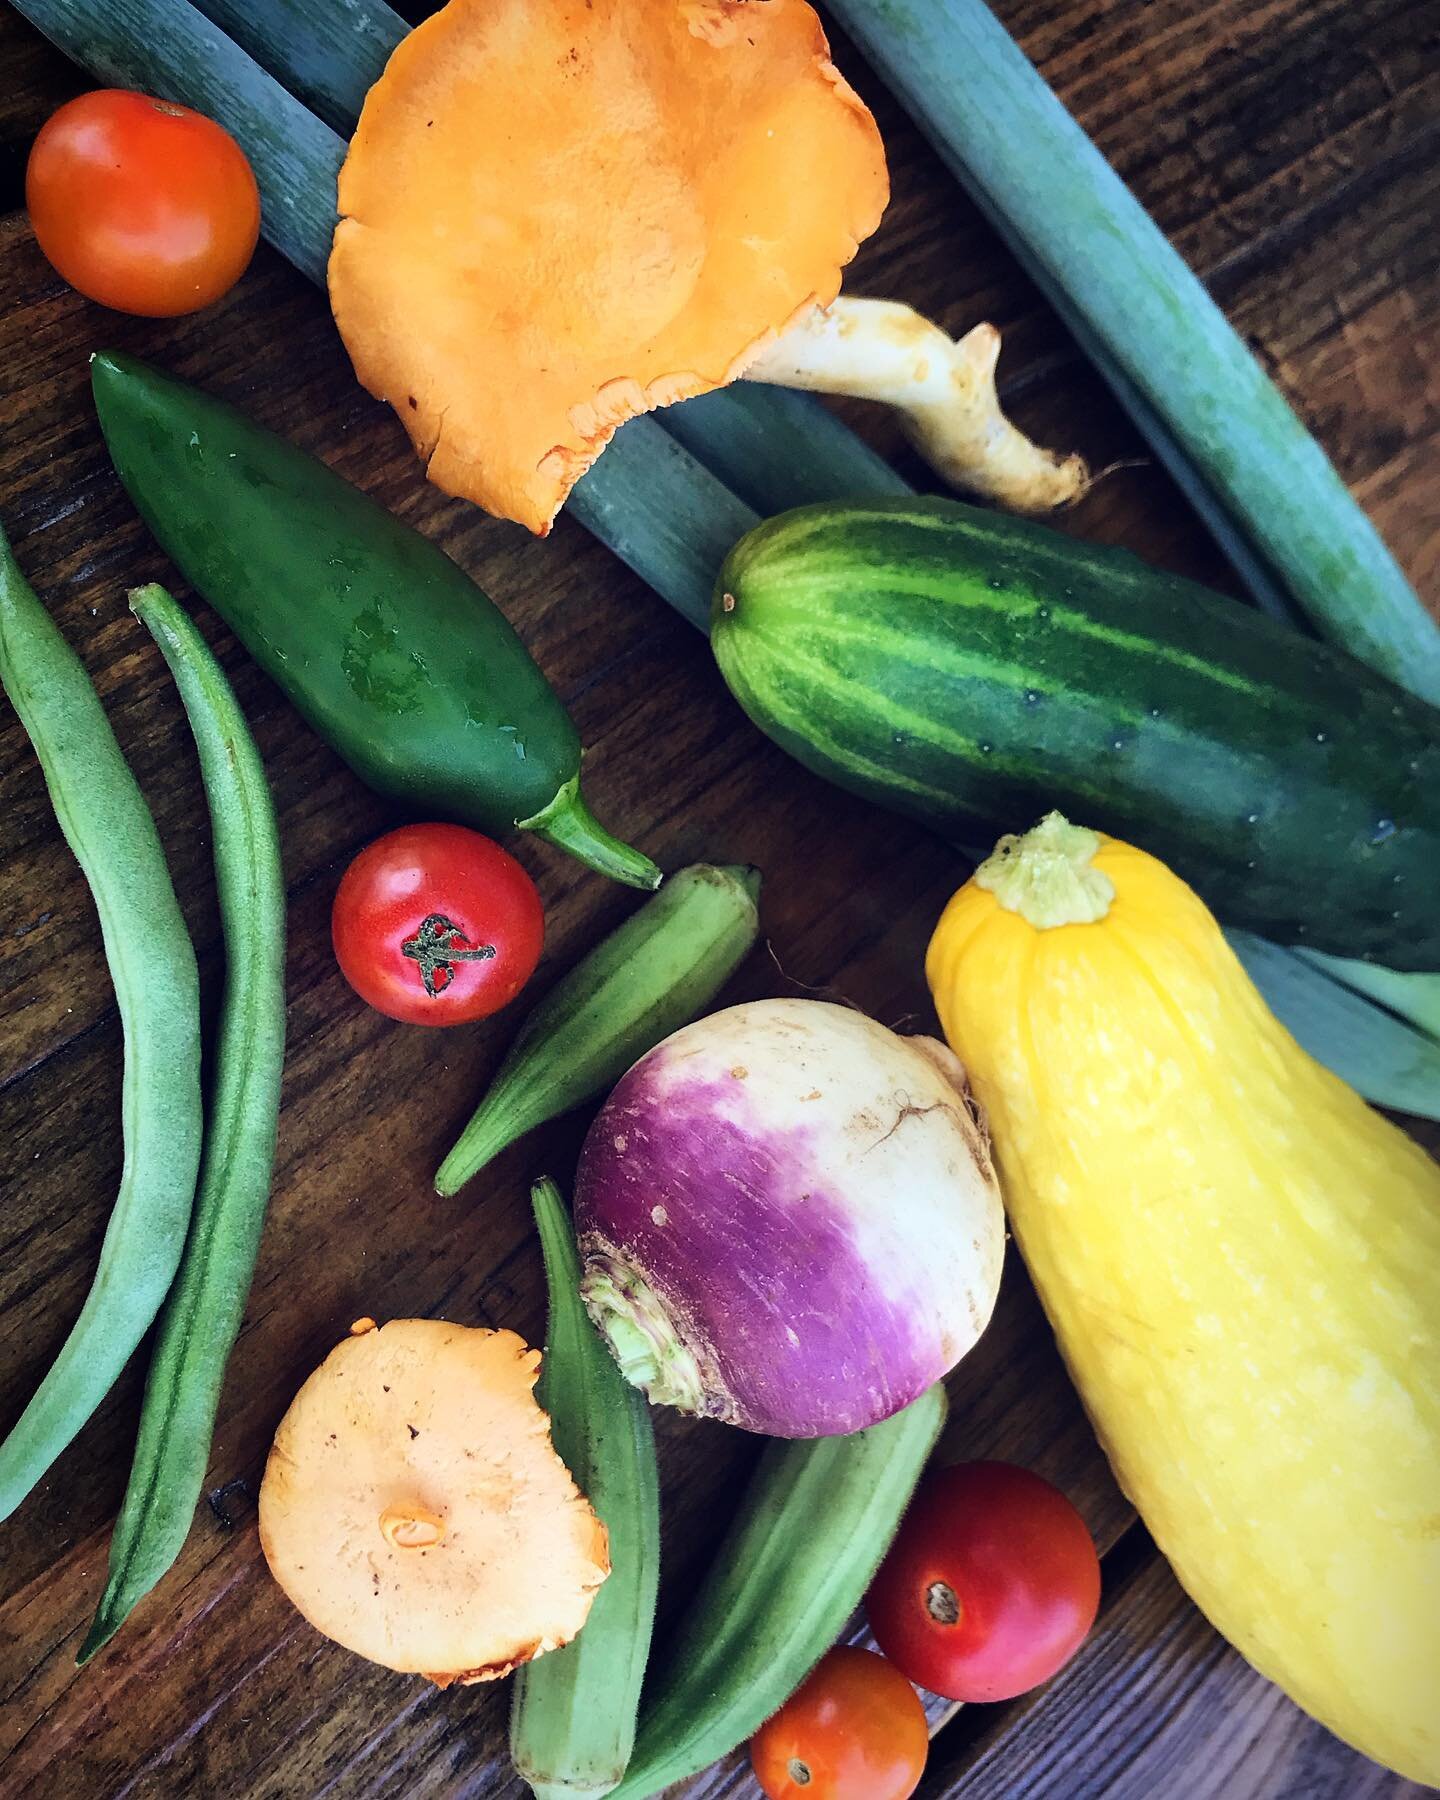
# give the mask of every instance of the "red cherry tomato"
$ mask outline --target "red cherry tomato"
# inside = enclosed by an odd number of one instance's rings
[[[351,862],[339,885],[332,913],[332,940],[342,972],[358,995],[387,1016],[411,1023],[442,1026],[467,1022],[496,1012],[516,996],[534,971],[543,943],[543,913],[536,887],[520,864],[492,840],[462,827],[439,823],[405,826],[374,841]]]
[[[912,1686],[896,1668],[874,1652],[854,1646],[840,1646],[829,1652],[799,1689],[753,1738],[750,1746],[753,1771],[769,1800],[908,1800],[919,1783],[928,1752],[928,1728],[923,1708]]]
[[[975,1462],[940,1470],[924,1478],[866,1599],[869,1622],[880,1647],[913,1682],[952,1699],[987,1703],[1012,1698],[1048,1680],[1076,1651],[1094,1623],[1100,1596],[1099,1560],[1086,1526],[1067,1498],[1037,1474],[1002,1462]]]
[[[245,154],[222,127],[185,106],[120,90],[101,90],[80,96],[58,109],[37,135],[26,169],[26,202],[40,249],[62,277],[88,298],[120,311],[158,318],[196,311],[222,296],[243,275],[256,245],[260,219],[258,188]]]

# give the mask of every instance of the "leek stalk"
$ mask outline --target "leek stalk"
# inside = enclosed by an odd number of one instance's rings
[[[1311,965],[1401,1017],[1440,1044],[1440,974],[1417,972],[1398,972],[1372,963],[1337,957],[1305,948],[1296,953]]]
[[[981,0],[828,0],[830,9],[1026,267],[1222,542],[1272,596],[1275,588],[1295,601],[1321,632],[1413,692],[1440,705],[1440,633],[1375,530],[1324,454],[1174,248]]]
[[[662,427],[727,486],[765,517],[800,505],[846,497],[904,496],[912,491],[905,479],[822,403],[792,390],[740,381],[668,408],[656,416]]]
[[[188,0],[25,0],[17,9],[62,50],[103,82],[184,103],[221,123],[240,143],[251,163],[261,194],[263,236],[301,272],[323,285],[335,215],[336,182],[347,142],[267,73]]]
[[[368,89],[378,77],[391,52],[410,29],[405,20],[387,5],[363,0],[327,0],[323,7],[306,0],[195,0],[199,10],[304,105],[348,140]]]
[[[1273,1012],[1307,1051],[1372,1103],[1440,1122],[1440,1041],[1400,1020],[1309,959],[1309,953],[1289,951],[1247,932],[1228,929],[1225,935]],[[1356,966],[1335,958],[1325,960],[1348,969]]]

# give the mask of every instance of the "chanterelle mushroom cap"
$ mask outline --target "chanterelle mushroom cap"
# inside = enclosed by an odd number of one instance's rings
[[[576,1636],[609,1569],[606,1532],[551,1446],[549,1419],[532,1397],[541,1357],[513,1333],[414,1319],[359,1324],[302,1386],[276,1433],[258,1501],[260,1539],[273,1575],[303,1615],[324,1634],[360,1655],[397,1670],[426,1674],[439,1685],[496,1678]]]
[[[340,220],[328,269],[332,308],[361,382],[395,407],[438,485],[543,534],[574,484],[625,418],[732,381],[771,335],[838,292],[841,269],[878,223],[889,195],[883,145],[869,111],[833,66],[820,20],[806,0],[453,0],[401,42],[367,99],[339,181]]]

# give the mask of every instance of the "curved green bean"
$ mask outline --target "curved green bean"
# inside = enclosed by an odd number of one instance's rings
[[[22,575],[0,531],[0,678],[38,755],[59,824],[88,881],[96,906],[124,1032],[123,1173],[92,1287],[56,1360],[0,1448],[0,1519],[15,1509],[86,1423],[116,1379],[159,1310],[179,1264],[195,1192],[202,1128],[197,964],[151,815],[84,669]]]
[[[285,1019],[284,975],[285,891],[274,810],[261,759],[227,680],[194,624],[165,590],[153,584],[131,592],[130,605],[155,637],[177,683],[197,744],[212,824],[217,881],[228,966],[199,1194],[179,1273],[160,1318],[129,1483],[112,1539],[107,1585],[78,1661],[84,1663],[117,1631],[132,1608],[165,1574],[181,1552],[202,1491],[225,1368],[241,1324],[270,1192],[280,1095]]]

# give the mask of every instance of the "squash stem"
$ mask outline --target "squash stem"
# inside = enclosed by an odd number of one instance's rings
[[[1002,907],[1018,914],[1037,929],[1096,922],[1106,917],[1115,894],[1113,882],[1092,864],[1102,839],[1094,831],[1070,824],[1059,812],[1052,812],[1026,834],[1003,836],[975,876],[977,885],[993,893]]]

